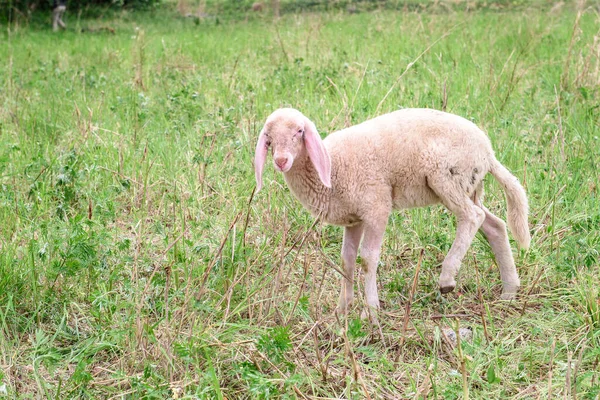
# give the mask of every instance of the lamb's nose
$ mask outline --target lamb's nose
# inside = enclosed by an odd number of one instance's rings
[[[278,157],[276,158],[275,159],[275,163],[279,168],[283,168],[286,164],[288,162],[288,158],[286,157]]]

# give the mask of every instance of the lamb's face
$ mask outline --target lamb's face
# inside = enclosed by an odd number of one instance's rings
[[[321,181],[327,188],[331,188],[331,163],[329,155],[320,137],[314,124],[299,111],[289,108],[282,108],[272,113],[268,118],[258,140],[255,152],[254,165],[258,192],[262,186],[262,171],[267,158],[268,148],[272,149],[273,158],[275,169],[282,172],[288,172],[292,167],[295,159],[306,153],[312,162]]]
[[[303,149],[303,138],[305,131],[305,120],[300,113],[295,110],[285,109],[281,109],[273,113],[268,119],[265,125],[263,134],[265,135],[266,145],[272,149],[274,168],[281,172],[288,172],[292,166],[294,161]]]

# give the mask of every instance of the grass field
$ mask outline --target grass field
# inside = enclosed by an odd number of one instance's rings
[[[600,125],[600,15],[591,8],[579,13],[568,5],[555,12],[545,9],[459,11],[286,14],[276,22],[266,16],[222,22],[126,13],[102,20],[68,20],[71,30],[56,35],[40,25],[3,26],[0,37],[0,397],[17,398],[348,398],[598,399],[600,392],[600,200],[599,195]],[[454,238],[454,218],[442,207],[398,212],[389,220],[378,277],[382,306],[379,331],[359,319],[364,300],[359,296],[346,321],[337,321],[333,313],[338,298],[341,228],[320,225],[293,199],[281,177],[268,163],[264,189],[254,197],[253,150],[265,116],[280,106],[296,106],[314,121],[323,134],[401,107],[433,107],[466,116],[488,132],[500,161],[522,180],[530,198],[532,249],[515,253],[523,287],[516,302],[499,301],[500,279],[487,242],[478,235],[463,264],[455,293],[442,297],[436,288],[440,265]],[[495,180],[487,179],[486,206],[504,218],[507,205]],[[440,328],[471,327],[474,338],[452,349]],[[422,251],[420,274],[414,275]],[[76,34],[75,27],[92,29]]]

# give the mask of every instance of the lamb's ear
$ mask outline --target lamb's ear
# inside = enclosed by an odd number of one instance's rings
[[[331,188],[331,162],[329,154],[325,148],[314,123],[305,117],[305,126],[304,141],[310,159],[315,167],[322,182],[326,187]]]
[[[266,159],[268,148],[267,139],[263,129],[259,136],[258,141],[255,152],[254,162],[255,176],[257,185],[256,189],[256,193],[258,193],[262,187],[262,175],[263,169]]]

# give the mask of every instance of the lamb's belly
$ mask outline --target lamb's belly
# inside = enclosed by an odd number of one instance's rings
[[[421,185],[417,186],[399,187],[394,187],[392,194],[393,207],[396,209],[400,209],[422,207],[439,203],[440,201],[439,197],[426,185]]]
[[[340,226],[354,226],[361,222],[361,218],[357,214],[350,212],[346,209],[329,205],[327,206],[323,206],[320,210],[309,203],[301,202],[306,209],[310,212],[312,216],[328,224]]]
[[[358,215],[354,214],[348,214],[341,216],[337,216],[333,218],[329,218],[324,222],[334,225],[348,227],[354,226],[362,222],[361,218]]]

